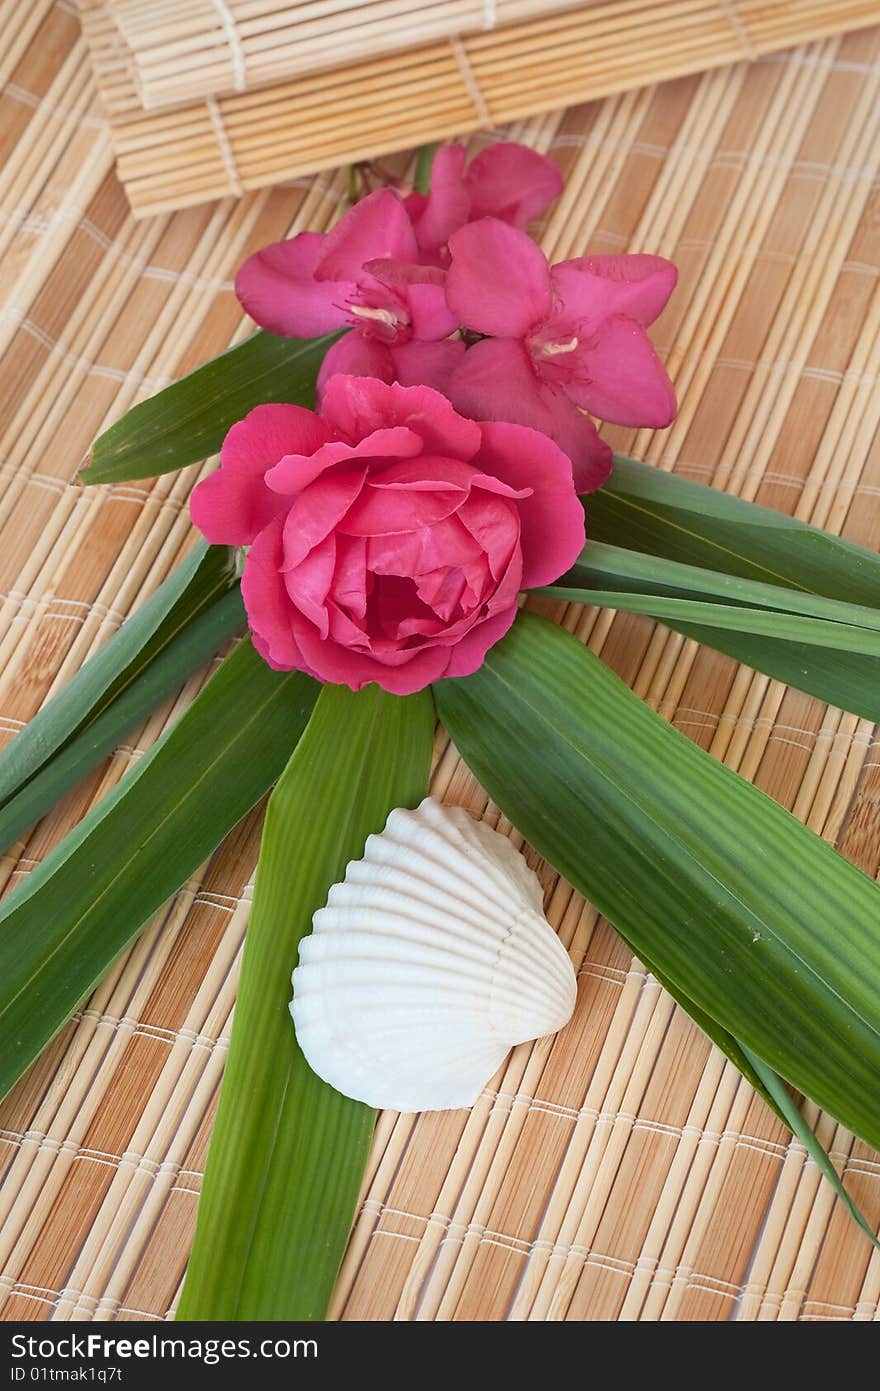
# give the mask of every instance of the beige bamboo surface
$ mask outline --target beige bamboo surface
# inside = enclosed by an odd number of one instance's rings
[[[234,94],[187,101],[170,109],[144,111],[128,47],[123,40],[109,0],[82,0],[83,20],[111,127],[119,174],[136,216],[160,213],[313,173],[329,166],[383,156],[404,146],[471,132],[740,60],[877,22],[880,12],[879,0],[606,0],[477,33],[423,44],[404,53],[378,55]]]
[[[349,1319],[877,1320],[880,1264],[803,1151],[586,904],[530,853],[547,889],[548,910],[580,973],[574,1021],[553,1041],[517,1048],[470,1112],[380,1117],[366,1185],[332,1315]],[[551,255],[642,249],[675,257],[683,281],[656,334],[682,397],[678,423],[657,436],[616,432],[615,441],[657,464],[811,520],[874,548],[880,541],[880,349],[879,28],[549,114],[507,131],[560,161],[567,187],[542,232]],[[163,578],[191,542],[185,503],[199,467],[159,480],[84,491],[73,479],[93,435],[133,403],[246,333],[229,281],[245,253],[292,230],[329,227],[343,206],[343,170],[139,223],[128,211],[76,18],[66,0],[24,0],[9,9],[0,49],[0,207],[2,495],[0,499],[0,727],[5,740]],[[0,1301],[4,1320],[169,1318],[184,1271],[228,1033],[260,825],[256,811],[155,921],[0,1109]],[[872,875],[880,862],[880,757],[875,729],[634,617],[560,608],[555,612],[675,726],[770,793]],[[11,888],[138,756],[200,686],[195,679],[1,862]],[[880,1219],[880,1157],[811,1110],[850,1190],[876,1225]],[[494,822],[498,814],[441,737],[433,790]]]

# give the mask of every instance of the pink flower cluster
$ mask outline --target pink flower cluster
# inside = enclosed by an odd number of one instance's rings
[[[308,232],[262,249],[242,266],[235,284],[241,303],[261,326],[276,334],[309,337],[350,329],[328,350],[317,382],[319,415],[290,405],[259,406],[228,433],[219,468],[193,492],[192,517],[210,541],[249,547],[242,585],[254,642],[270,664],[358,688],[374,680],[393,693],[406,694],[444,677],[471,673],[514,620],[519,589],[551,582],[574,562],[584,542],[583,510],[576,495],[600,487],[610,471],[611,453],[589,416],[629,426],[664,426],[675,416],[675,393],[645,331],[662,309],[677,280],[673,264],[653,256],[581,257],[551,266],[524,229],[561,190],[560,174],[550,160],[512,142],[492,146],[466,166],[465,149],[454,144],[437,151],[429,195],[379,190],[357,203],[328,236]]]

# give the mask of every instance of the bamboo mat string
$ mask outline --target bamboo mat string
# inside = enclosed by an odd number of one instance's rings
[[[206,100],[206,106],[223,162],[230,190],[234,196],[241,197],[243,192],[234,155],[216,100],[211,97]]]
[[[470,97],[479,120],[486,128],[491,128],[493,124],[491,113],[472,68],[465,48],[458,38],[452,38],[451,46],[467,92]]]
[[[233,85],[236,91],[247,90],[247,64],[244,50],[234,17],[231,12],[226,0],[211,0],[219,16],[226,35],[231,55],[234,79]]]
[[[740,14],[738,0],[722,0],[722,9],[728,18],[740,45],[743,56],[750,62],[754,62],[759,55],[753,46],[748,28]]]

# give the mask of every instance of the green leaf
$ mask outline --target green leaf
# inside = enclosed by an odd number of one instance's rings
[[[74,737],[15,794],[0,811],[0,847],[9,846],[119,744],[120,740],[185,683],[188,676],[217,652],[224,642],[242,631],[246,620],[240,592],[237,587],[223,596],[193,620],[112,702]]]
[[[230,551],[201,545],[0,753],[0,847],[7,848],[172,693],[229,639],[243,630],[246,619]]]
[[[339,334],[304,340],[277,337],[262,330],[130,410],[97,439],[80,479],[84,484],[111,483],[163,474],[208,457],[219,449],[228,428],[259,403],[285,402],[313,408],[316,377],[325,353]]]
[[[790,686],[804,691],[823,701],[875,722],[880,718],[880,659],[851,651],[842,654],[826,645],[800,642],[782,642],[775,638],[741,634],[701,624],[665,619],[665,623],[688,637],[711,647]]]
[[[830,1158],[806,1121],[797,1105],[780,1078],[760,1059],[753,1054],[748,1054],[749,1061],[773,1100],[775,1109],[802,1144],[843,1203],[850,1215],[879,1251],[880,1243],[873,1229],[845,1187]]]
[[[195,1241],[177,1318],[201,1320],[312,1320],[324,1315],[349,1232],[370,1143],[375,1113],[344,1097],[313,1075],[298,1048],[288,1007],[298,943],[350,859],[361,857],[367,835],[383,828],[391,808],[416,805],[427,792],[435,716],[429,692],[401,700],[371,685],[356,695],[341,687],[324,687],[305,734],[272,795],[267,812],[229,1053],[200,1202]]]
[[[792,685],[874,721],[880,719],[880,612],[874,609],[709,570],[590,541],[577,564],[555,584],[539,591],[547,596],[642,613]]]
[[[440,714],[458,748],[494,800],[540,852],[614,924],[631,947],[672,991],[875,1147],[880,1145],[880,1105],[876,1084],[880,1055],[880,887],[759,790],[722,766],[658,717],[589,651],[564,631],[533,615],[523,614],[475,675],[435,687]]]
[[[553,585],[539,591],[553,596],[561,590],[590,591],[614,590],[638,596],[666,596],[723,605],[742,606],[825,620],[880,632],[880,609],[766,583],[590,540],[575,565]]]
[[[880,555],[789,517],[789,516],[621,456],[615,456],[613,475],[604,488],[584,499],[591,539],[741,577],[880,609]]]
[[[690,627],[697,624],[745,634],[766,636],[781,642],[798,641],[844,653],[880,657],[880,631],[801,615],[744,606],[733,606],[714,602],[620,591],[586,591],[587,601],[602,606],[638,612],[654,617],[673,627],[687,620]],[[543,592],[556,596],[585,602],[585,591],[558,584]]]
[[[270,670],[245,639],[225,661],[182,717],[0,906],[0,1092],[4,1094],[57,1031],[149,918],[171,897],[279,776],[306,722],[319,687],[302,673],[280,674]]]
[[[227,548],[209,547],[202,542],[158,589],[0,752],[0,809],[5,808],[42,769],[104,713],[122,693],[135,683],[152,662],[182,636],[189,625],[237,586],[232,554]]]

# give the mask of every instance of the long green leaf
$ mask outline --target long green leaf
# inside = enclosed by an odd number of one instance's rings
[[[880,657],[880,632],[873,629],[769,609],[650,594],[634,594],[628,591],[584,590],[560,584],[546,588],[541,592],[557,597],[609,607],[642,613],[656,618],[673,627],[687,621],[690,626],[700,625],[750,635],[760,635],[782,642],[795,642],[859,656]]]
[[[9,846],[119,744],[120,740],[160,705],[163,700],[181,687],[189,675],[216,653],[223,643],[243,630],[246,619],[240,592],[237,586],[196,617],[109,705],[98,714],[20,789],[0,810],[0,848]]]
[[[553,585],[540,591],[551,595],[562,589],[585,591],[614,590],[629,594],[661,596],[733,606],[741,606],[821,619],[880,632],[880,608],[833,599],[776,584],[771,584],[590,540],[575,565]]]
[[[146,922],[186,880],[279,776],[306,722],[319,687],[301,672],[282,675],[270,670],[245,639],[231,654],[178,722],[0,906],[0,1095],[6,1092]]]
[[[152,663],[184,634],[189,625],[237,586],[232,554],[228,549],[200,544],[154,593],[32,719],[0,754],[0,808],[6,807],[27,784],[131,686]]]
[[[612,477],[604,488],[585,499],[590,538],[660,558],[798,592],[802,596],[842,601],[876,612],[880,607],[880,556],[785,515],[621,456],[616,456]],[[880,661],[874,656],[856,652],[844,657],[810,640],[780,640],[764,635],[742,633],[680,618],[662,620],[680,632],[828,702],[871,719],[878,719]]]
[[[779,640],[696,623],[666,618],[663,622],[686,636],[715,649],[788,685],[806,692],[830,704],[875,722],[880,718],[880,659],[851,651],[842,653],[824,645]]]
[[[297,1046],[288,1007],[298,943],[349,860],[361,856],[367,835],[382,828],[392,807],[415,805],[426,792],[431,754],[434,709],[428,692],[399,700],[371,685],[358,694],[325,686],[305,734],[271,797],[267,811],[229,1054],[200,1203],[196,1237],[177,1318],[211,1320],[297,1320],[323,1317],[345,1246],[369,1148],[374,1112],[344,1097],[312,1074]]]
[[[613,474],[605,487],[585,499],[589,534],[592,539],[709,569],[861,605],[880,609],[880,555],[777,512],[622,456],[615,456]]]
[[[218,450],[228,429],[256,405],[271,402],[286,402],[313,407],[316,377],[327,348],[339,335],[306,340],[278,337],[262,330],[127,412],[96,440],[80,479],[87,484],[116,482],[159,475],[205,458]]]
[[[748,1054],[749,1061],[773,1100],[775,1108],[787,1125],[801,1142],[823,1175],[833,1188],[853,1219],[879,1251],[880,1243],[875,1232],[845,1187],[841,1178],[828,1155],[803,1116],[799,1108],[779,1077],[760,1059],[753,1054]]]
[[[591,653],[567,633],[533,615],[523,614],[475,675],[435,687],[440,714],[458,748],[495,801],[542,854],[611,920],[639,956],[682,998],[867,1141],[880,1146],[880,1103],[876,1083],[880,1061],[880,887],[764,794],[718,763],[655,715]]]
[[[555,584],[539,591],[547,596],[646,614],[681,632],[818,697],[875,721],[880,717],[880,610],[725,574],[600,543],[589,542],[577,564]]]

